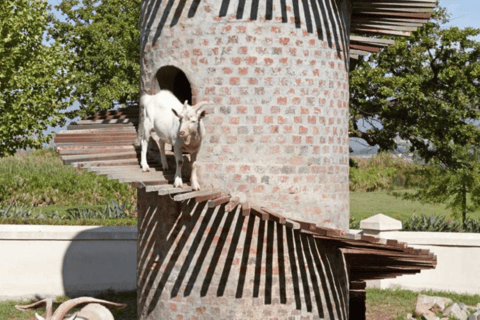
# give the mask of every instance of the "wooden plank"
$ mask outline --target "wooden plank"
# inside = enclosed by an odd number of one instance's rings
[[[146,192],[157,192],[163,189],[171,189],[172,185],[168,184],[160,184],[156,185],[146,186],[145,189]]]
[[[132,159],[134,158],[130,159],[109,160],[89,161],[80,161],[71,163],[70,165],[74,167],[78,167],[80,168],[84,167],[103,166],[117,166],[130,165],[134,165],[139,163],[138,159]]]
[[[364,43],[372,45],[376,45],[383,46],[393,45],[395,42],[395,40],[387,39],[382,39],[366,37],[359,36],[355,36],[351,35],[350,37],[350,41],[353,42]]]
[[[428,20],[432,14],[428,13],[418,13],[392,12],[380,11],[370,10],[368,11],[364,11],[360,12],[352,13],[352,22],[358,16],[370,15],[375,16],[394,17],[399,18],[418,19],[423,19]]]
[[[299,223],[297,222],[287,218],[286,221],[285,225],[290,228],[295,230],[299,230],[301,228]]]
[[[168,181],[163,180],[159,180],[157,181],[136,181],[131,183],[131,186],[135,188],[145,188],[149,186],[164,184],[168,184]]]
[[[424,25],[427,21],[428,20],[418,20],[422,22],[414,22],[402,21],[401,19],[397,19],[367,18],[357,18],[351,23],[360,24],[380,24],[384,25],[401,26],[420,27]]]
[[[286,217],[275,212],[270,209],[265,207],[261,207],[261,209],[270,215],[270,220],[272,220],[284,225],[286,224]]]
[[[259,207],[255,206],[252,207],[253,214],[260,218],[260,219],[264,221],[268,221],[269,219],[269,214],[263,210]]]
[[[372,28],[385,30],[400,31],[416,31],[418,27],[407,26],[395,25],[391,25],[375,23],[352,23],[350,28]]]
[[[226,195],[225,192],[216,192],[218,193],[213,193],[208,195],[202,196],[197,196],[195,199],[196,202],[203,202],[215,199],[223,196]]]
[[[354,1],[352,4],[352,8],[386,8],[391,9],[389,8],[394,8],[400,11],[413,12],[423,11],[427,11],[431,12],[436,7],[436,3],[432,2],[404,2],[398,1],[394,2],[382,1],[370,1],[366,2],[360,1]]]
[[[75,124],[80,125],[87,125],[106,124],[125,124],[130,123],[134,124],[138,123],[138,119],[118,119],[114,120],[80,120],[75,122]]]
[[[118,128],[134,128],[134,130],[136,126],[134,123],[116,124],[86,124],[80,125],[76,123],[72,123],[68,125],[66,129],[76,131],[76,130],[93,129],[107,129],[116,130],[118,126]]]
[[[159,195],[171,195],[180,193],[189,192],[193,191],[193,188],[188,186],[183,186],[185,187],[179,188],[173,187],[173,185],[171,185],[171,188],[160,189],[158,192]]]
[[[295,222],[296,222],[300,225],[300,229],[308,231],[313,232],[316,230],[316,225],[313,223],[306,222],[294,219],[290,219]]]
[[[352,43],[350,43],[350,48],[352,49],[365,51],[375,53],[377,53],[381,51],[381,48],[372,46],[363,45],[359,45]]]
[[[352,27],[350,32],[361,33],[368,33],[380,35],[400,36],[410,36],[411,34],[410,32],[404,31],[395,31],[389,30],[375,29],[360,27]]]
[[[350,54],[353,54],[359,56],[364,56],[370,54],[370,52],[358,50],[352,49],[350,49]]]
[[[239,197],[234,197],[229,201],[225,207],[225,212],[227,212],[227,213],[232,211],[238,206],[240,201]]]
[[[241,203],[242,211],[242,215],[245,216],[245,217],[250,215],[251,208],[249,202],[243,202]]]
[[[217,206],[221,205],[228,202],[230,200],[230,196],[225,196],[210,200],[209,200],[207,204],[209,208],[213,208]]]
[[[179,195],[178,195],[174,197],[174,201],[183,201],[189,199],[194,198],[198,196],[203,196],[215,193],[221,192],[223,190],[219,189],[205,189],[207,190],[196,191]]]

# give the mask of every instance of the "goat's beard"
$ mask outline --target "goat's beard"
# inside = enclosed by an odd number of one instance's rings
[[[187,134],[189,135],[186,135],[186,137],[182,138],[184,146],[185,145],[189,145],[191,140],[191,134]]]

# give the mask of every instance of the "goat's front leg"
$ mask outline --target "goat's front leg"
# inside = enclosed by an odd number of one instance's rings
[[[183,188],[182,173],[183,159],[181,143],[176,142],[174,145],[174,151],[176,163],[176,170],[174,178],[174,187],[176,187]]]
[[[191,153],[191,164],[192,168],[191,175],[191,185],[194,190],[200,190],[200,186],[198,182],[196,166],[196,161],[198,152],[193,152],[195,153]]]

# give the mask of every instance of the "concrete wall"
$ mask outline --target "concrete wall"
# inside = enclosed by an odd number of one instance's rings
[[[105,227],[61,226],[0,225],[0,300],[65,295],[71,296],[90,295],[110,289],[118,291],[136,290],[136,242],[137,236],[136,227]]]
[[[369,228],[359,232],[369,235],[374,235],[381,238],[398,240],[416,248],[429,250],[437,256],[437,267],[433,270],[424,270],[420,274],[412,275],[406,275],[393,279],[387,279],[368,282],[368,286],[374,287],[385,288],[401,287],[406,289],[415,290],[421,290],[428,289],[442,291],[451,291],[461,293],[480,294],[480,279],[479,275],[480,267],[480,234],[468,233],[430,232],[404,232],[396,230],[392,227],[382,228],[382,222],[375,227],[371,222]]]

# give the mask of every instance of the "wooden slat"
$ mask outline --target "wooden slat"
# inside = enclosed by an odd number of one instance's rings
[[[223,191],[220,189],[205,189],[207,190],[196,191],[179,195],[175,196],[174,199],[176,201],[183,201],[189,199],[194,198],[198,196],[204,196],[220,192]]]
[[[383,46],[393,45],[395,42],[394,40],[388,39],[381,39],[365,37],[357,36],[352,36],[354,35],[350,36],[350,41],[353,42],[364,43],[372,45],[376,45]]]
[[[399,31],[385,30],[368,28],[360,27],[353,27],[352,26],[351,31],[357,33],[367,33],[379,35],[399,36],[410,36],[411,34],[410,32],[404,31]]]
[[[225,207],[225,212],[227,212],[227,213],[232,211],[239,205],[240,199],[238,197],[234,197],[229,201]]]
[[[358,50],[352,49],[350,49],[350,54],[352,54],[360,56],[364,56],[369,54],[370,52]]]
[[[250,215],[251,209],[249,202],[243,202],[241,203],[242,211],[242,215],[245,216],[245,217]]]
[[[268,221],[270,216],[267,212],[263,210],[260,207],[254,206],[252,208],[252,213],[256,216],[260,218],[260,219],[264,221]]]
[[[351,26],[352,29],[365,28],[372,29],[370,28],[377,29],[385,30],[400,31],[406,31],[408,32],[417,30],[417,27],[407,26],[395,25],[391,25],[375,23],[352,23]]]
[[[381,51],[381,48],[372,46],[363,45],[359,45],[351,43],[350,44],[350,48],[353,49],[365,51],[375,53],[377,53]]]
[[[297,222],[287,218],[286,221],[285,225],[290,228],[295,230],[299,230],[300,228],[300,224]]]
[[[207,195],[203,196],[199,196],[195,197],[195,201],[198,203],[199,202],[203,202],[211,200],[224,196],[226,194],[223,192],[216,192],[218,193],[214,193]]]
[[[181,188],[177,188],[172,185],[171,188],[160,189],[158,192],[159,195],[171,195],[180,193],[189,192],[193,191],[193,188],[188,186],[185,186]]]
[[[138,119],[119,119],[115,120],[80,120],[75,122],[75,124],[80,125],[87,125],[106,124],[125,124],[130,123],[134,124],[138,123]]]
[[[277,222],[285,226],[287,218],[275,212],[268,208],[262,207],[260,208],[271,216],[270,217],[269,219]]]
[[[221,205],[228,202],[230,200],[230,196],[225,196],[210,200],[209,200],[207,204],[209,208],[213,208],[217,206]]]
[[[378,16],[391,17],[401,18],[414,19],[424,19],[428,20],[432,14],[428,13],[413,13],[395,12],[379,11],[371,10],[365,11],[361,11],[361,13],[357,8],[358,12],[352,13],[352,22],[357,16],[361,15],[362,17],[366,15]]]

